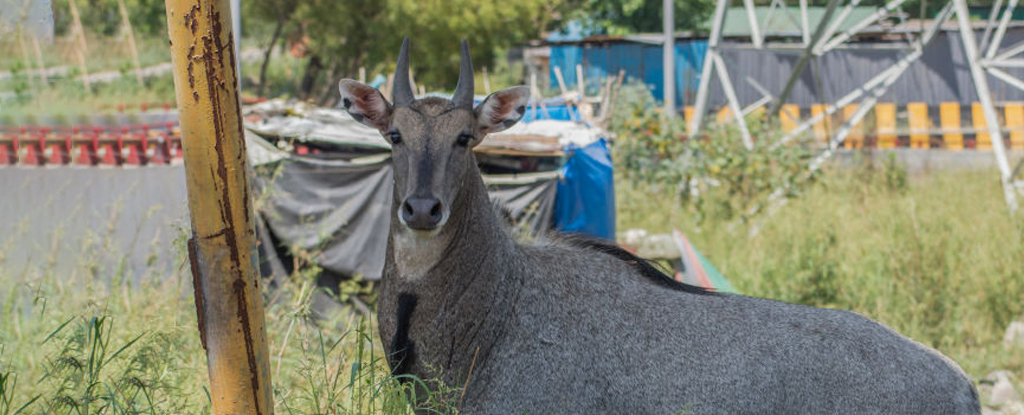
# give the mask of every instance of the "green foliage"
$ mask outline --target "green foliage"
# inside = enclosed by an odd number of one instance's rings
[[[806,166],[812,154],[808,147],[800,145],[782,146],[773,150],[769,146],[779,138],[775,135],[759,130],[764,127],[753,116],[749,121],[756,139],[752,150],[746,149],[738,132],[720,127],[711,134],[687,138],[681,117],[666,118],[648,90],[641,85],[634,84],[623,88],[619,110],[613,115],[609,128],[617,136],[614,145],[616,167],[627,179],[660,187],[674,193],[685,208],[692,208],[700,218],[713,217],[727,220],[744,217],[745,213],[763,203],[771,192],[780,188],[788,188],[790,196],[799,190],[799,186],[789,186],[790,183],[802,183],[806,181]]]
[[[576,0],[573,16],[584,22],[588,28],[599,33],[618,35],[636,33],[659,32],[663,31],[663,2],[659,0]],[[715,0],[673,0],[675,29],[679,31],[709,29],[708,20],[715,7]]]
[[[375,0],[361,0],[341,2],[329,0],[312,0],[297,4],[283,35],[285,39],[308,38],[309,56],[302,74],[313,77],[318,91],[325,95],[336,95],[334,91],[337,80],[343,77],[357,77],[359,67],[365,67],[368,75],[392,72],[402,38],[407,36],[412,39],[411,68],[417,81],[432,89],[449,90],[454,89],[458,72],[460,39],[467,39],[470,43],[474,64],[478,71],[483,66],[494,68],[506,49],[538,36],[540,31],[554,24],[552,19],[565,8],[566,1],[529,0],[513,2],[503,2],[492,0],[422,1],[408,0],[389,0],[383,3]],[[272,10],[290,10],[287,6],[273,7],[254,6],[248,12],[260,32],[269,38],[274,26],[282,14]],[[477,91],[482,93],[482,85],[478,83]],[[289,2],[280,0],[273,4]]]
[[[123,23],[117,0],[74,0],[83,26],[88,31],[106,36],[113,36],[121,33]],[[164,0],[124,0],[131,24],[136,36],[167,36]],[[53,0],[52,4],[54,11],[54,28],[57,35],[63,35],[70,34],[73,23],[73,18],[70,12],[69,0]]]
[[[497,59],[503,57],[499,52],[526,40],[536,38],[551,22],[552,14],[564,7],[564,1],[524,0],[511,2],[490,0],[423,1],[415,0],[392,0],[384,13],[393,25],[391,37],[386,39],[384,45],[398,45],[402,36],[409,36],[414,42],[411,54],[411,63],[417,77],[428,85],[453,89],[457,80],[459,59],[458,43],[463,37],[470,42],[473,60],[476,70],[485,65],[493,67]],[[385,51],[387,57],[396,56],[397,46]],[[393,64],[391,59],[384,58],[387,64]],[[482,85],[477,85],[477,90],[482,92]]]
[[[86,278],[54,274],[45,264],[11,275],[0,254],[0,400],[0,415],[54,414],[59,415],[107,414],[198,414],[211,412],[205,353],[198,338],[192,283],[182,269],[168,274],[149,269],[139,285],[128,284],[137,277],[125,270],[82,265],[96,270]],[[376,319],[344,307],[331,315],[313,317],[311,304],[315,286],[299,272],[292,278],[277,282],[278,290],[267,293],[266,320],[277,414],[411,414],[417,409],[432,413],[453,413],[456,405],[446,398],[454,395],[414,397],[422,391],[414,386],[434,381],[392,376],[376,333]],[[178,262],[184,263],[180,248]],[[7,244],[0,239],[0,251]]]

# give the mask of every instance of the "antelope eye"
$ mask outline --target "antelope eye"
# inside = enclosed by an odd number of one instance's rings
[[[402,138],[400,133],[396,131],[391,131],[393,132],[388,133],[388,135],[392,144],[398,144],[400,143]]]
[[[473,135],[466,133],[461,133],[457,138],[457,139],[456,143],[461,146],[466,147],[472,140],[474,138]]]

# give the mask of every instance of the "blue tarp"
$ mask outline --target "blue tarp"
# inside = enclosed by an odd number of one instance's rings
[[[568,88],[575,88],[577,83],[575,68],[577,64],[583,65],[584,73],[590,88],[598,88],[608,75],[617,75],[620,69],[625,70],[626,78],[639,80],[652,87],[653,96],[659,100],[663,100],[663,53],[662,46],[642,43],[626,42],[596,46],[568,45],[552,45],[550,57],[551,85],[557,85],[557,79],[554,74],[554,66],[560,67]],[[676,40],[676,103],[680,106],[692,103],[699,85],[699,79],[707,47],[707,40]]]
[[[613,180],[613,169],[610,152],[606,140],[602,139],[582,148],[573,146],[566,150],[567,160],[562,173],[563,179],[558,182],[555,206],[554,219],[556,228],[566,232],[576,232],[615,241],[615,200]]]
[[[549,104],[544,107],[531,105],[527,107],[526,111],[523,116],[521,122],[530,122],[538,120],[549,120],[574,121],[579,119],[578,111],[571,109],[566,105],[562,104],[552,105]]]

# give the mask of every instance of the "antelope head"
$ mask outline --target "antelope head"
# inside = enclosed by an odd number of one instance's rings
[[[436,235],[450,219],[454,202],[459,198],[468,175],[479,174],[472,149],[488,134],[509,128],[522,118],[529,96],[529,88],[525,86],[512,87],[493,93],[474,108],[474,76],[467,42],[462,40],[460,72],[456,89],[451,100],[440,98],[415,99],[409,77],[409,41],[406,37],[401,47],[393,82],[393,93],[391,103],[376,89],[351,79],[342,79],[339,86],[343,106],[354,119],[378,130],[391,145],[394,174],[396,216],[404,229],[420,236]]]

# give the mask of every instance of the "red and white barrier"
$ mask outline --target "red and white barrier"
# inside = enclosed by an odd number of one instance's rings
[[[36,166],[57,165],[110,166],[142,166],[152,164],[171,164],[181,159],[180,131],[176,121],[113,127],[88,126],[56,127],[27,126],[13,127],[0,126],[0,166],[11,165]]]

